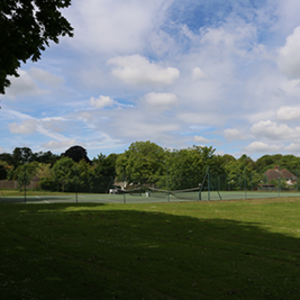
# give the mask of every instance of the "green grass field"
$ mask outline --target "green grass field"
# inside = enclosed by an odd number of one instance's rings
[[[0,299],[62,299],[237,299],[300,299],[300,198],[275,199],[230,201],[118,204],[65,203],[55,204],[0,204],[0,258]]]

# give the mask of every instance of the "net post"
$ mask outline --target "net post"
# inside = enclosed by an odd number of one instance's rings
[[[123,195],[123,202],[126,203],[126,199],[125,186],[125,166],[123,166],[123,192],[124,190]]]
[[[204,185],[208,172],[208,168],[207,166],[207,170],[201,184],[199,192],[199,200],[202,200],[201,195],[202,188]]]
[[[75,191],[76,199],[76,203],[78,203],[78,198],[77,183],[77,166],[75,162]]]

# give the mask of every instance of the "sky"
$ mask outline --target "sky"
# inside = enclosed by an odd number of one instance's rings
[[[30,147],[33,152],[48,151],[57,154],[65,152],[70,146],[79,145],[86,149],[91,159],[100,154],[123,153],[131,143],[138,141],[150,141],[169,149],[182,149],[196,145],[216,148],[216,154],[230,154],[238,158],[244,154],[256,159],[266,154],[287,154],[300,155],[300,0],[187,0],[183,1],[175,0],[73,0],[71,6],[62,12],[74,28],[74,38],[62,37],[59,44],[50,43],[40,61],[33,63],[29,61],[19,69],[20,78],[11,78],[12,84],[0,98],[1,103],[0,118],[1,134],[0,153],[6,152],[11,153],[15,147]]]

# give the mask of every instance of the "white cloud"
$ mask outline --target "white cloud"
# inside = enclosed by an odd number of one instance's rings
[[[60,117],[54,117],[52,118],[46,118],[42,119],[39,121],[39,125],[37,128],[37,130],[41,132],[42,128],[44,128],[44,130],[52,132],[62,132],[66,129],[66,125],[67,119]]]
[[[201,143],[205,144],[210,143],[210,140],[201,136],[194,136],[194,142],[198,143],[202,144]]]
[[[152,32],[157,30],[164,20],[166,11],[173,1],[171,0],[156,0],[148,1],[132,0],[128,1],[116,0],[86,0],[84,1],[74,1],[69,9],[64,12],[75,29],[74,39],[67,40],[71,45],[82,50],[94,51],[98,54],[99,52],[106,53],[129,53],[142,51],[145,41]]]
[[[68,148],[75,145],[79,145],[80,143],[79,143],[74,139],[67,139],[63,141],[54,141],[52,140],[48,142],[43,144],[42,146],[46,149],[51,149],[51,151],[60,151],[60,152],[64,151]],[[84,146],[85,145],[81,143],[82,146]]]
[[[54,75],[47,71],[45,71],[41,69],[35,68],[31,68],[28,72],[28,73],[34,80],[38,81],[55,88],[56,87],[58,87],[63,81],[63,79],[61,77]]]
[[[300,107],[296,107],[282,106],[277,111],[276,115],[277,119],[283,121],[300,120]]]
[[[17,70],[20,76],[18,77],[9,76],[9,80],[11,81],[11,85],[6,91],[7,96],[13,98],[24,95],[28,95],[41,96],[50,92],[48,89],[40,88],[38,83],[41,83],[51,88],[56,88],[64,81],[61,77],[54,75],[49,72],[36,68],[31,68],[29,71]]]
[[[195,67],[192,72],[192,80],[195,81],[206,79],[209,77],[204,73],[202,69],[198,67]]]
[[[266,108],[267,109],[260,109],[257,111],[248,115],[247,116],[248,121],[251,123],[255,123],[261,121],[263,119],[273,119],[275,117],[276,113],[274,110]]]
[[[282,151],[282,147],[277,145],[270,145],[263,142],[257,141],[255,142],[254,142],[245,147],[244,150],[245,151],[248,153],[273,153]]]
[[[110,106],[113,106],[115,103],[115,101],[111,98],[108,96],[99,96],[98,100],[93,97],[91,97],[90,101],[90,105],[96,108],[102,108]]]
[[[6,89],[6,93],[8,97],[10,97],[14,98],[18,96],[27,95],[44,95],[42,94],[48,93],[48,91],[43,89],[40,89],[37,83],[28,72],[21,70],[18,71],[18,72],[20,76],[19,77],[15,77],[9,76],[9,81],[10,79],[11,83],[10,87]]]
[[[267,138],[273,140],[292,138],[295,137],[300,136],[298,131],[293,129],[289,127],[285,124],[278,124],[269,120],[265,121],[260,121],[252,126],[250,129],[251,133],[255,135],[257,137]]]
[[[163,67],[157,64],[149,62],[149,60],[142,56],[135,54],[137,55],[125,56],[120,56],[109,59],[108,64],[114,65],[112,72],[114,76],[128,84],[137,86],[140,85],[157,84],[161,85],[166,84],[171,84],[179,77],[180,73],[178,69],[170,67],[163,68]]]
[[[18,87],[14,81],[9,94],[26,101],[14,101],[3,95],[1,102],[1,136],[6,149],[12,149],[16,143],[41,144],[57,147],[65,143],[84,142],[91,148],[122,152],[126,145],[137,140],[150,140],[173,148],[212,141],[220,151],[241,154],[244,147],[249,144],[245,139],[254,138],[250,148],[272,150],[272,143],[279,144],[281,140],[292,151],[300,141],[300,132],[291,121],[299,120],[300,79],[291,80],[279,70],[293,78],[298,74],[298,43],[299,29],[293,30],[297,25],[291,25],[289,14],[294,13],[293,22],[297,22],[297,0],[275,1],[267,0],[255,7],[242,1],[231,1],[229,5],[223,1],[208,1],[204,6],[193,0],[184,2],[169,0],[130,0],[125,2],[121,0],[74,0],[72,6],[63,12],[74,27],[74,38],[63,38],[61,45],[54,45],[43,54],[43,59],[35,64],[26,63]],[[203,9],[203,15],[212,17],[207,19],[195,16],[191,7]],[[227,143],[218,142],[220,133],[224,133]],[[8,109],[24,113],[19,116],[8,113]],[[278,17],[279,9],[288,7],[287,12]],[[36,120],[35,128],[30,122],[22,122],[28,119]],[[65,79],[64,88],[58,88],[63,79]],[[13,133],[19,133],[18,139],[12,139]],[[223,3],[216,9],[217,2]],[[48,121],[40,117],[50,117]],[[63,120],[53,119],[63,116]],[[60,78],[52,74],[61,74]]]
[[[158,93],[153,92],[146,94],[144,97],[144,101],[146,105],[147,106],[156,109],[164,110],[172,108],[177,105],[179,100],[175,94],[169,93]]]
[[[293,34],[287,37],[285,45],[278,50],[279,53],[278,62],[279,69],[290,78],[300,78],[300,26],[294,29]]]
[[[34,120],[24,120],[20,125],[16,123],[9,124],[9,127],[10,133],[15,134],[31,134],[35,132],[36,132],[36,121]]]
[[[300,143],[291,143],[291,144],[285,147],[285,150],[290,152],[293,153],[300,153]]]
[[[200,125],[211,126],[212,124],[217,125],[218,125],[222,124],[224,120],[224,116],[216,114],[214,114],[210,112],[203,112],[203,108],[202,110],[195,107],[194,108],[195,112],[189,112],[188,110],[180,109],[182,110],[177,113],[177,118],[181,121],[190,125]]]
[[[232,20],[228,19],[228,22],[217,28],[200,28],[201,40],[201,44],[204,45],[211,51],[223,52],[229,54],[233,54],[244,55],[246,50],[249,46],[249,40],[255,39],[256,33],[256,27],[252,25],[244,23],[240,23],[236,20]]]
[[[244,134],[240,131],[238,129],[232,128],[234,129],[225,129],[224,131],[224,135],[226,139],[226,140],[231,141],[237,140],[241,140],[245,139],[245,134]]]

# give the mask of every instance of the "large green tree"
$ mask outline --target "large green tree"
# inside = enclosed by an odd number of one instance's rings
[[[214,174],[222,173],[222,165],[223,161],[222,157],[214,155],[215,149],[211,147],[194,146],[186,149],[174,150],[167,155],[166,156],[167,170],[167,174],[163,176],[160,182],[161,186],[167,187],[172,190],[195,188],[200,186],[199,185],[202,181],[209,166],[210,172]]]
[[[73,36],[73,29],[70,24],[63,16],[60,10],[71,5],[71,0],[1,0],[0,3],[0,82],[0,93],[5,94],[5,88],[11,84],[7,76],[11,75],[19,77],[17,70],[20,66],[21,62],[25,62],[29,59],[36,61],[41,58],[41,52],[45,50],[51,40],[57,44],[59,41],[59,36]]]
[[[77,178],[77,172],[74,161],[70,158],[68,157],[63,157],[57,161],[54,165],[52,169],[52,184],[54,185],[54,189],[57,190],[64,192],[67,191],[74,189],[75,181]]]
[[[264,178],[263,174],[257,173],[255,170],[255,163],[251,158],[244,154],[239,159],[235,161],[231,161],[225,166],[227,173],[226,179],[226,183],[227,187],[225,186],[228,190],[243,190],[245,189],[249,190],[257,188],[257,186]]]
[[[123,180],[123,175],[128,183],[145,184],[145,183],[150,184],[155,183],[160,177],[164,173],[165,167],[164,165],[165,153],[164,149],[156,144],[149,141],[139,141],[131,144],[127,150],[117,158],[116,165],[116,169],[119,180]]]
[[[116,161],[119,155],[113,153],[107,156],[106,156],[101,153],[100,153],[97,158],[94,158],[92,164],[93,174],[92,187],[92,191],[97,192],[107,192],[112,185],[113,187],[115,176],[116,178]]]

